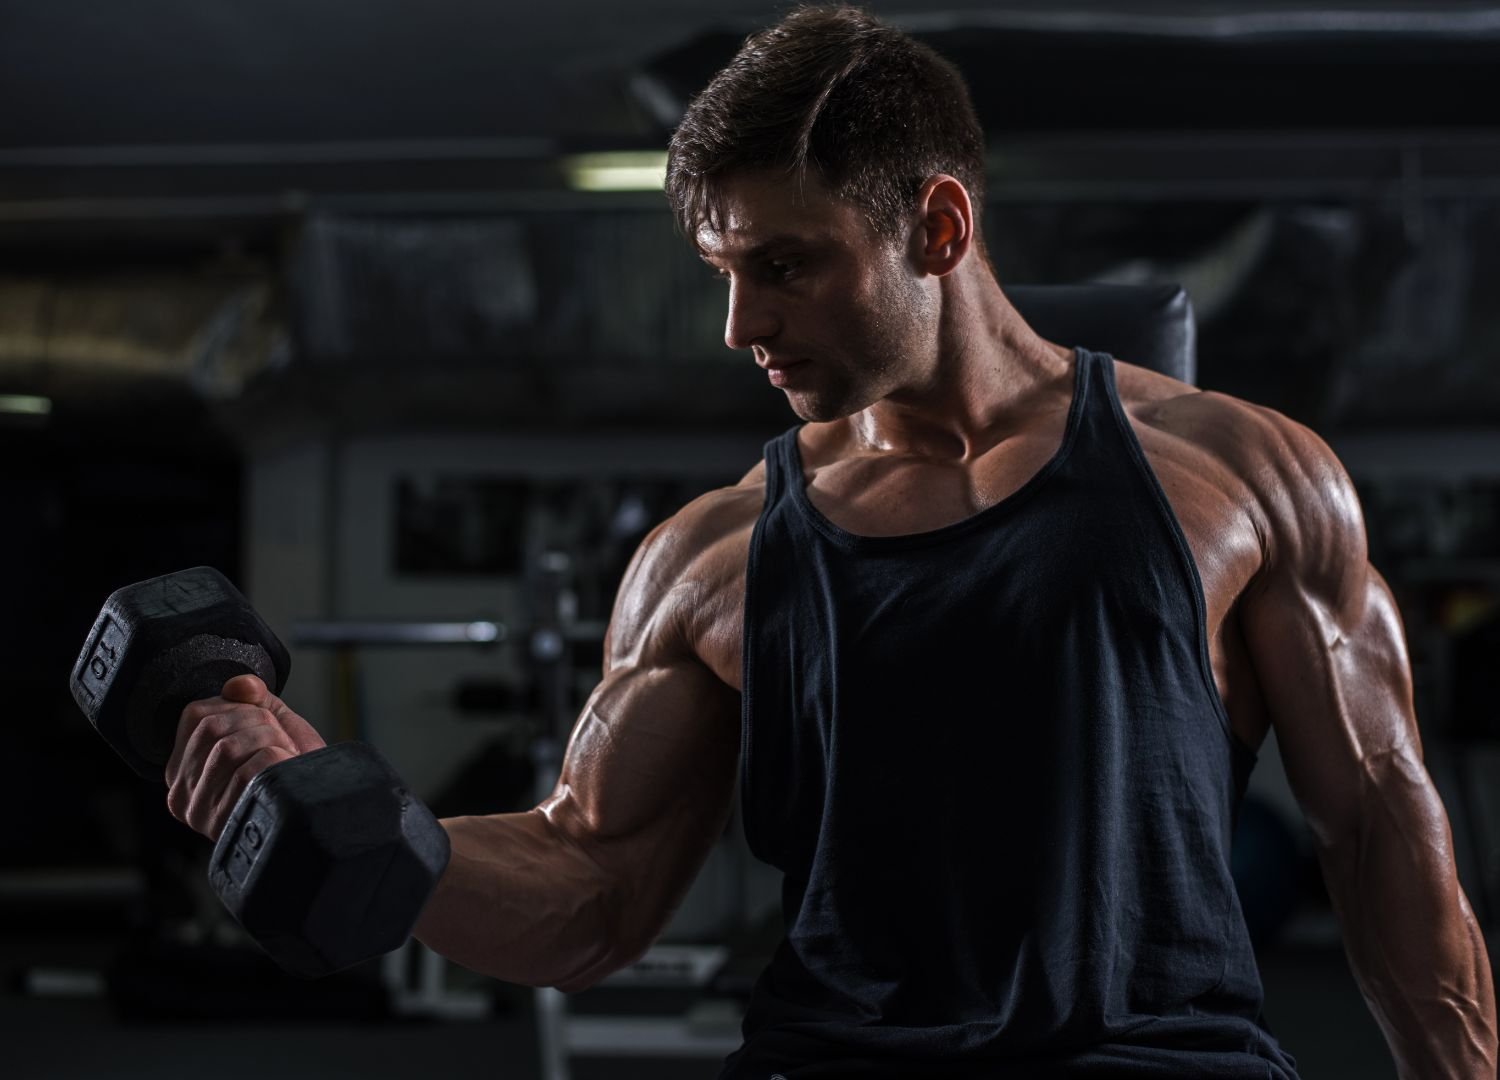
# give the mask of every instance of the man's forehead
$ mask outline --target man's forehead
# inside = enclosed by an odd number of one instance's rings
[[[791,179],[744,176],[723,179],[716,194],[716,215],[700,222],[694,238],[703,257],[750,256],[776,245],[830,241],[858,220],[851,207],[831,197],[815,182],[800,184]]]
[[[707,259],[753,259],[783,248],[825,243],[831,238],[817,232],[804,232],[782,231],[770,233],[754,229],[730,229],[716,231],[705,225],[700,227],[697,238],[700,257]]]

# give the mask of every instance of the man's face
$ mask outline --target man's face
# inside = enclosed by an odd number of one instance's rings
[[[806,421],[827,421],[854,414],[889,395],[923,367],[933,349],[932,298],[908,261],[905,244],[877,237],[858,207],[830,196],[813,178],[799,191],[796,183],[775,175],[750,173],[723,180],[723,231],[700,227],[696,238],[702,257],[729,286],[725,344],[734,349],[749,348],[773,384],[784,390],[795,413]]]

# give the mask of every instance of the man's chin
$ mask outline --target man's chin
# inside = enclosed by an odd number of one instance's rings
[[[804,422],[815,423],[824,423],[839,419],[850,414],[853,410],[842,410],[815,395],[788,391],[786,395],[788,403],[796,416]]]
[[[816,393],[805,391],[785,390],[786,398],[793,412],[804,422],[825,423],[842,419],[858,413],[868,405],[851,395],[832,397],[826,393]]]

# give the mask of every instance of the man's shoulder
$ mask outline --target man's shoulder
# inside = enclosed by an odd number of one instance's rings
[[[1323,439],[1309,427],[1275,409],[1221,392],[1200,389],[1175,379],[1128,364],[1118,364],[1122,400],[1132,414],[1148,426],[1199,448],[1252,487],[1295,485],[1301,473],[1310,478],[1326,478],[1331,472],[1343,473],[1335,455]]]
[[[694,655],[729,685],[734,685],[732,652],[737,655],[737,638],[732,650],[724,648],[737,624],[750,536],[764,499],[764,472],[753,469],[740,482],[703,493],[656,526],[640,544],[620,586],[607,640],[607,657],[619,662],[639,656],[643,647],[657,655]]]
[[[727,534],[733,534],[753,526],[761,510],[765,495],[766,476],[765,461],[758,461],[737,483],[714,488],[691,500],[665,523],[684,541],[699,544],[711,543]]]
[[[738,559],[741,569],[750,533],[761,510],[764,498],[765,475],[763,462],[752,468],[738,483],[712,489],[696,497],[655,527],[642,543],[637,560],[649,567],[652,575],[665,580],[716,578],[715,568],[726,562],[732,564]]]
[[[1363,521],[1352,481],[1333,450],[1313,429],[1273,408],[1212,390],[1199,390],[1177,382],[1181,392],[1161,392],[1157,398],[1138,403],[1133,410],[1142,422],[1192,447],[1200,456],[1199,466],[1205,479],[1217,472],[1252,504],[1249,508],[1269,554],[1278,549],[1284,554],[1314,546],[1356,546],[1363,543]]]

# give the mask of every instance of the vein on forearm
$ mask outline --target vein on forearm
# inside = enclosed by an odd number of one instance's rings
[[[1453,869],[1450,831],[1422,763],[1408,748],[1395,748],[1363,756],[1361,786],[1368,811],[1360,815],[1357,831],[1323,850],[1325,877],[1345,931],[1346,944],[1357,981],[1399,1058],[1416,1074],[1433,1077],[1435,1063],[1487,1062],[1493,1074],[1496,1037],[1492,986],[1483,940]]]

